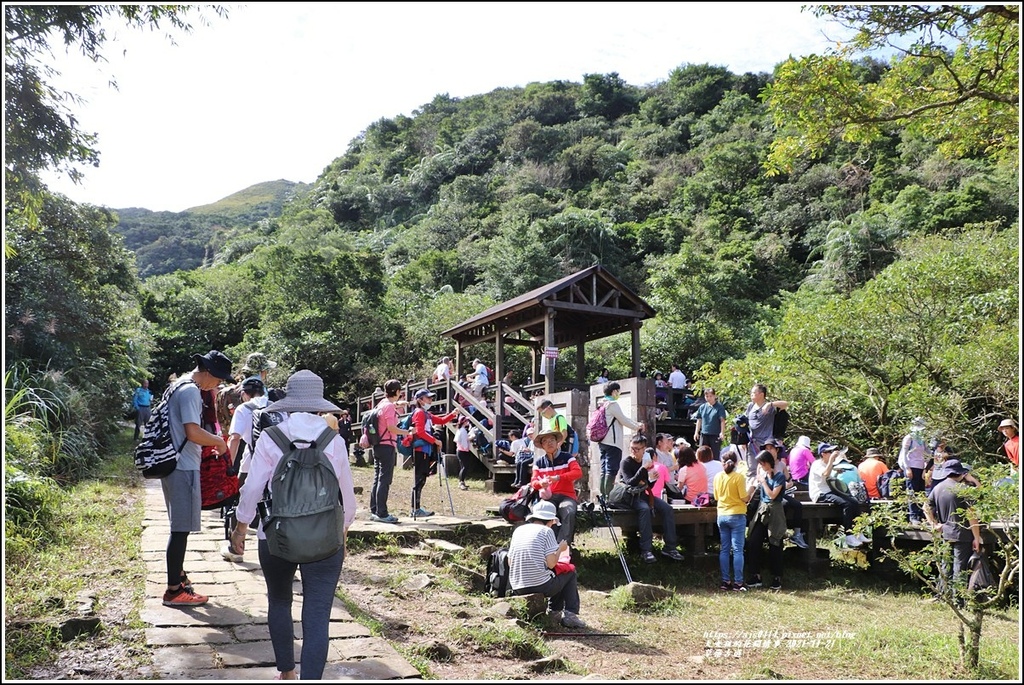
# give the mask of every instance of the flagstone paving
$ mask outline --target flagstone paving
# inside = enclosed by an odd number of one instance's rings
[[[201,532],[190,534],[184,568],[197,591],[210,597],[208,604],[196,608],[164,607],[161,600],[166,586],[165,553],[169,529],[159,480],[146,482],[146,510],[143,522],[142,551],[147,568],[146,598],[140,619],[147,624],[146,641],[153,654],[153,678],[183,680],[272,680],[277,674],[267,626],[266,586],[255,553],[255,539],[242,563],[228,562],[221,557],[220,546],[225,536],[220,511],[204,512]],[[348,613],[336,598],[330,620],[330,648],[323,680],[377,680],[420,679],[420,674],[386,640],[374,636]],[[297,663],[301,648],[301,583],[296,579],[293,610]],[[369,523],[359,523],[360,527],[370,528]]]

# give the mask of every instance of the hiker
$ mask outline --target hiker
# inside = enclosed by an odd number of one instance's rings
[[[903,470],[909,489],[916,493],[925,493],[926,485],[924,479],[924,474],[928,453],[923,433],[926,427],[924,417],[917,417],[911,422],[910,431],[903,438],[897,461],[899,468]],[[923,513],[919,504],[911,500],[909,507],[909,518],[912,525],[922,524]]]
[[[762,450],[766,441],[774,435],[774,422],[777,411],[786,410],[789,405],[789,401],[779,400],[770,401],[766,400],[767,390],[765,385],[757,383],[752,386],[750,393],[751,400],[744,412],[748,419],[750,434],[750,441],[747,452],[748,478],[756,470],[756,464],[754,458],[758,452]]]
[[[268,603],[267,622],[280,679],[296,679],[292,608],[295,571],[300,568],[302,604],[301,616],[302,634],[301,662],[303,679],[320,679],[326,662],[329,643],[329,622],[344,558],[344,546],[331,556],[315,562],[297,564],[271,554],[261,522],[257,531],[259,560],[266,585]],[[292,374],[286,384],[286,398],[268,405],[268,411],[288,412],[288,417],[276,426],[291,442],[314,443],[328,425],[319,413],[340,411],[339,407],[323,398],[323,380],[311,371],[303,370]],[[283,455],[281,447],[265,431],[257,441],[248,478],[240,493],[237,524],[231,535],[231,544],[243,553],[248,522],[254,519],[265,488],[269,488],[272,496],[275,469]],[[340,497],[344,508],[345,535],[355,517],[356,502],[346,446],[340,437],[336,435],[323,451],[337,476]]]
[[[698,495],[709,492],[709,480],[706,466],[698,458],[691,446],[687,445],[676,448],[675,456],[678,466],[676,476],[678,489],[683,495],[684,502],[692,505]],[[710,453],[710,447],[704,446]]]
[[[515,456],[514,461],[516,468],[516,475],[511,487],[518,488],[530,482],[532,478],[532,472],[535,455],[533,439],[534,431],[532,425],[527,425],[520,438],[518,431],[511,431],[509,437],[516,436],[510,446],[510,450]]]
[[[531,483],[533,489],[539,491],[542,499],[549,501],[556,507],[560,525],[557,539],[572,545],[574,537],[577,507],[577,499],[575,483],[582,475],[582,469],[576,459],[570,454],[560,449],[562,433],[554,429],[536,434],[533,440],[536,449],[540,453],[535,458]]]
[[[787,513],[787,519],[793,519],[793,534],[788,538],[798,547],[806,549],[808,545],[802,533],[803,513],[803,503],[788,491],[792,488],[795,492],[795,486],[786,459],[782,454],[784,446],[780,439],[772,437],[766,443],[764,448],[772,457],[775,462],[775,471],[781,472],[784,477],[784,486],[781,498],[784,508]],[[791,518],[787,512],[792,512]]]
[[[182,445],[175,470],[160,480],[170,525],[170,534],[166,550],[167,586],[162,602],[166,606],[197,606],[207,603],[208,597],[195,592],[183,568],[189,533],[201,531],[201,500],[200,467],[202,446],[213,446],[219,456],[228,453],[228,446],[222,437],[201,427],[203,406],[202,392],[215,390],[221,381],[231,378],[231,361],[218,350],[211,350],[204,355],[192,355],[197,367],[190,373],[184,374],[176,380],[168,402],[168,419],[173,445]]]
[[[370,498],[370,520],[383,523],[398,523],[398,518],[389,513],[387,502],[396,464],[397,436],[408,436],[412,431],[398,427],[398,404],[403,391],[401,382],[396,379],[390,379],[385,383],[382,391],[385,396],[375,407],[379,410],[378,429],[381,438],[379,444],[373,447],[374,476]]]
[[[809,436],[802,435],[798,438],[796,446],[791,451],[789,457],[789,467],[791,476],[794,482],[806,485],[810,467],[813,463],[815,459],[813,451],[811,449],[811,441]]]
[[[641,421],[636,422],[626,416],[618,402],[622,386],[617,382],[607,382],[603,389],[604,394],[603,403],[608,431],[604,438],[599,441],[599,447],[601,462],[600,490],[602,495],[608,495],[619,471],[623,453],[623,442],[624,435],[623,426],[641,434],[645,429],[645,424]]]
[[[586,624],[579,618],[580,602],[575,567],[569,568],[559,574],[555,572],[559,559],[568,549],[568,542],[563,538],[559,541],[553,531],[553,527],[558,526],[558,517],[554,503],[546,500],[540,500],[534,504],[525,524],[514,529],[509,546],[509,582],[514,595],[543,594],[548,598],[548,611],[553,614],[561,612],[560,625],[572,628],[586,628]],[[555,441],[553,436],[548,442]]]
[[[821,443],[818,448],[818,457],[810,468],[808,480],[810,502],[827,502],[841,507],[843,524],[846,535],[845,539],[847,546],[855,548],[864,543],[870,543],[871,539],[862,534],[853,535],[854,520],[861,514],[861,505],[852,495],[833,489],[828,482],[833,476],[833,470],[841,454],[845,454],[846,448],[841,449],[836,445],[829,443]]]
[[[411,493],[411,508],[410,517],[417,518],[433,516],[434,512],[423,509],[421,505],[421,493],[429,476],[436,472],[437,457],[434,451],[435,447],[439,449],[442,443],[433,435],[433,424],[446,424],[459,415],[456,409],[444,416],[430,414],[429,409],[435,394],[423,387],[414,394],[415,406],[412,417],[412,428],[404,443],[413,447],[414,482]]]
[[[941,466],[941,480],[932,490],[927,499],[923,511],[929,525],[935,533],[941,533],[942,539],[952,546],[952,566],[944,559],[940,563],[940,588],[948,592],[957,582],[962,573],[968,570],[968,561],[972,553],[979,551],[982,544],[980,525],[976,515],[970,508],[971,502],[966,492],[969,488],[963,481],[970,468],[956,459],[947,459]]]
[[[754,588],[762,587],[761,570],[761,556],[764,543],[768,542],[768,554],[769,566],[773,579],[769,589],[778,591],[782,589],[781,580],[783,562],[782,547],[787,531],[786,518],[783,509],[783,497],[786,485],[786,480],[781,464],[777,464],[773,455],[768,450],[763,450],[756,456],[757,470],[755,477],[760,496],[758,509],[748,526],[745,562],[747,572],[752,571],[751,580],[746,583],[747,587]]]
[[[998,427],[998,432],[1002,434],[1005,440],[1002,446],[1004,452],[1011,465],[1011,472],[1016,472],[1019,466],[1019,438],[1017,422],[1010,418],[1006,418],[1001,421]]]
[[[233,412],[228,433],[228,451],[232,458],[234,468],[239,475],[239,487],[243,486],[247,477],[251,461],[252,451],[253,419],[254,410],[265,408],[268,404],[263,381],[257,376],[252,376],[243,380],[241,384],[242,402]],[[221,547],[221,555],[225,560],[237,563],[244,562],[244,555],[232,547],[230,540],[226,540]],[[232,528],[230,520],[228,528]],[[237,516],[237,509],[233,514]]]
[[[754,486],[747,486],[745,477],[736,470],[736,457],[731,454],[723,463],[723,471],[716,475],[712,485],[714,497],[717,502],[717,523],[719,528],[721,545],[719,558],[721,578],[720,589],[724,591],[747,591],[744,582],[744,541],[747,524],[747,505],[754,491]],[[731,581],[730,578],[730,559],[731,561]],[[698,451],[708,446],[701,446]]]
[[[444,355],[438,363],[432,375],[431,382],[436,383],[444,382],[452,378],[453,374],[453,367],[450,358]]]
[[[712,493],[714,479],[718,473],[722,472],[724,462],[716,458],[711,448],[705,444],[697,448],[696,453],[698,461],[704,465],[707,476],[708,487],[708,491]]]
[[[245,361],[241,370],[245,376],[258,376],[265,386],[268,380],[269,372],[277,367],[277,363],[267,358],[265,354],[261,352],[253,352],[247,356]]]
[[[472,381],[471,392],[476,398],[484,399],[484,394],[491,381],[489,377],[487,366],[477,357],[472,363],[474,371],[468,375],[468,379]]]
[[[673,454],[673,448],[675,440],[671,434],[662,432],[654,435],[653,456],[657,462],[665,466],[668,472],[668,477],[675,482],[677,465],[676,460]]]
[[[726,429],[726,423],[727,413],[724,406],[718,398],[716,390],[712,387],[706,387],[703,392],[704,402],[696,408],[696,422],[694,432],[694,438],[698,446],[707,444],[715,455],[719,454]]]
[[[470,419],[466,416],[460,416],[457,424],[458,428],[455,437],[457,456],[460,466],[459,475],[458,473],[460,490],[468,490],[469,488],[465,481],[467,469],[473,456],[470,441],[468,428],[470,424]]]
[[[139,441],[142,427],[149,421],[151,413],[152,394],[149,388],[149,383],[148,379],[143,379],[139,387],[136,388],[133,394],[132,404],[135,414],[135,428],[133,440]]]
[[[556,431],[561,434],[560,444],[565,442],[568,435],[568,423],[566,417],[555,410],[552,400],[548,399],[543,399],[537,407],[539,418],[539,428],[541,432]]]
[[[647,451],[647,438],[641,434],[636,434],[631,438],[629,458],[622,459],[616,481],[630,488],[643,487],[644,491],[633,497],[631,507],[637,514],[641,559],[646,563],[656,563],[656,558],[653,553],[653,516],[656,511],[662,523],[664,545],[661,554],[675,561],[683,561],[684,557],[677,548],[677,541],[674,508],[670,504],[654,492],[654,486],[660,480],[659,475],[655,468],[657,464]]]
[[[880,493],[878,489],[878,478],[889,470],[884,456],[880,449],[873,447],[867,449],[863,458],[857,466],[858,470],[867,490],[868,494],[871,499],[881,499]]]
[[[362,449],[357,449],[358,447],[353,438],[351,415],[349,410],[344,408],[335,415],[338,423],[337,428],[339,435],[343,440],[355,459],[355,467],[366,467],[365,455]]]

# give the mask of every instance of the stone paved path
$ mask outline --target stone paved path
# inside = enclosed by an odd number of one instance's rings
[[[190,534],[184,568],[198,591],[211,597],[206,605],[194,608],[164,607],[161,601],[166,586],[165,553],[169,529],[159,480],[146,482],[146,510],[143,522],[142,553],[147,566],[146,597],[140,619],[147,624],[146,643],[153,651],[153,675],[160,679],[185,680],[272,680],[277,674],[267,626],[266,589],[252,540],[243,563],[225,562],[220,553],[224,525],[218,511],[204,512],[202,532]],[[336,598],[331,617],[328,662],[323,675],[324,680],[370,680],[419,679],[421,674],[382,638],[372,636],[369,630],[355,621]],[[296,576],[294,609],[297,662],[301,647],[301,584]]]

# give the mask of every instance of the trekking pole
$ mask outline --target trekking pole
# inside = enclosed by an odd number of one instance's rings
[[[438,472],[441,487],[447,490],[449,504],[453,518],[455,515],[455,511],[447,472],[445,455],[440,452],[438,461],[439,465]],[[441,498],[441,508],[443,512],[444,495],[442,491]]]
[[[615,546],[628,583],[633,583],[631,575],[623,552],[619,544],[618,538],[615,532],[611,517],[606,503],[606,499],[604,495],[598,495],[597,499],[601,506],[603,514],[613,542]]]

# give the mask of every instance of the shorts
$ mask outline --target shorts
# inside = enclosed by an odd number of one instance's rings
[[[184,470],[176,469],[160,481],[167,510],[171,532],[197,532],[201,530],[201,497],[200,474],[198,470]]]

